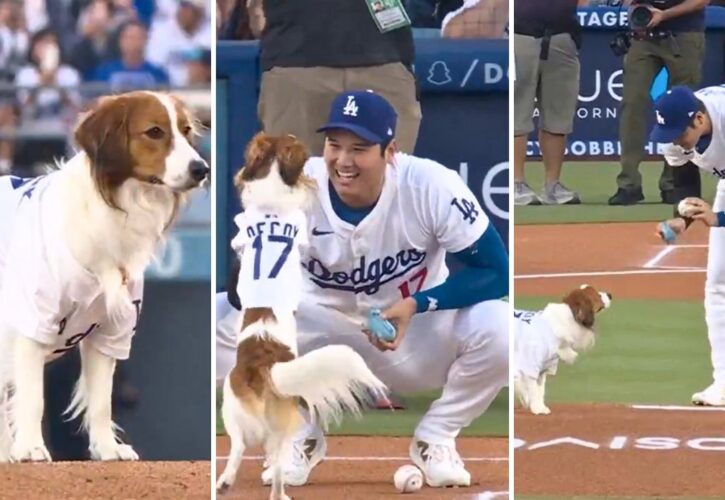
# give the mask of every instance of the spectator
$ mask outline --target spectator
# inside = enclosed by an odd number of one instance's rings
[[[187,54],[186,65],[186,69],[188,76],[188,86],[202,86],[208,88],[211,77],[211,52],[209,49],[201,50],[201,49]]]
[[[514,0],[514,45],[516,76],[514,87],[514,176],[515,186],[514,201],[515,205],[550,204],[573,204],[580,203],[579,195],[566,187],[559,181],[565,153],[567,136],[572,130],[579,92],[580,70],[578,52],[580,29],[576,18],[577,0],[552,0],[545,2],[538,0]],[[540,110],[539,127],[539,141],[545,169],[545,185],[542,193],[539,197],[526,182],[524,173],[528,135],[534,130],[533,117],[536,101]]]
[[[137,21],[131,21],[122,27],[119,34],[119,41],[120,59],[101,65],[96,72],[95,80],[109,83],[113,92],[152,88],[168,85],[169,79],[165,70],[145,60],[145,55],[147,44],[147,31],[144,25]]]
[[[165,68],[168,72],[172,86],[183,86],[187,84],[189,77],[185,63],[186,53],[197,50],[211,48],[211,30],[206,15],[204,0],[180,0],[174,17],[164,20],[155,21],[152,26],[149,41],[147,56],[149,61]]]
[[[227,15],[223,15],[224,21],[219,29],[219,39],[226,40],[252,40],[260,37],[265,24],[263,10],[261,0],[235,0],[230,3],[231,7]]]
[[[617,178],[617,191],[608,200],[609,205],[632,205],[644,200],[639,163],[644,159],[645,151],[647,119],[651,114],[650,88],[655,78],[664,66],[669,72],[668,86],[685,85],[694,89],[700,84],[705,51],[705,9],[709,0],[679,0],[671,7],[664,10],[655,9],[657,13],[646,29],[633,29],[631,33],[631,45],[624,61],[624,77],[619,132],[621,147],[621,170]],[[689,196],[700,197],[700,178],[697,166],[690,162],[675,169],[665,164],[659,182],[660,196],[663,203],[676,204],[682,199]]]
[[[273,135],[293,134],[301,139],[315,155],[321,155],[324,137],[315,131],[326,121],[326,113],[336,95],[347,90],[364,89],[374,90],[390,101],[399,116],[397,139],[399,150],[412,154],[417,137],[421,115],[412,68],[414,49],[411,26],[403,26],[381,33],[365,1],[347,2],[345,9],[330,9],[328,0],[308,0],[303,2],[280,0],[268,0],[263,3],[266,22],[262,35],[260,62],[262,69],[261,88],[258,108],[260,119],[266,132]]]
[[[509,13],[508,0],[465,0],[464,5],[459,9],[450,13],[444,18],[441,29],[443,37],[450,38],[505,38]]]
[[[29,36],[25,27],[25,21],[22,9],[20,3],[14,0],[0,0],[0,81],[12,81],[18,69],[27,62],[27,54],[29,42]]]

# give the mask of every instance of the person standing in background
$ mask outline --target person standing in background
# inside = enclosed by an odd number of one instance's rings
[[[579,91],[580,67],[578,51],[580,44],[580,27],[576,18],[577,0],[552,0],[545,2],[538,0],[514,0],[514,44],[516,77],[514,87],[514,137],[514,174],[515,186],[514,201],[515,205],[556,204],[573,204],[580,203],[579,195],[565,187],[560,180],[566,145],[567,135],[572,132]],[[528,135],[534,130],[533,115],[537,102],[539,110],[539,141],[545,169],[545,187],[540,197],[526,182],[524,172]]]
[[[284,0],[264,0],[264,26],[261,36],[260,62],[262,73],[258,112],[264,131],[271,135],[294,134],[308,147],[313,155],[321,155],[324,138],[315,132],[326,121],[326,114],[335,96],[346,90],[371,89],[390,101],[399,116],[397,139],[400,151],[413,153],[421,117],[421,111],[415,78],[412,72],[414,53],[413,38],[409,18],[401,5],[377,13],[363,1],[348,2],[333,8],[330,0],[308,0],[304,2],[291,2]]]

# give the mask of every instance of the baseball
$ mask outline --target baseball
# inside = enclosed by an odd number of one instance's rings
[[[686,217],[690,217],[695,214],[697,210],[694,205],[689,202],[687,198],[686,198],[679,202],[678,207],[678,211],[682,216]]]
[[[402,493],[410,493],[420,490],[423,484],[423,476],[421,471],[414,465],[407,464],[398,468],[394,475],[394,482],[396,489]]]

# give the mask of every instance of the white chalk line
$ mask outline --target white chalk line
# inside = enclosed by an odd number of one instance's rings
[[[677,248],[673,246],[667,246],[658,252],[653,258],[646,262],[643,266],[645,268],[652,268],[662,259],[667,255],[673,251]]]
[[[353,462],[372,461],[405,461],[410,462],[410,457],[392,457],[370,456],[353,457],[347,456],[328,456],[324,457],[324,461],[349,461]],[[508,462],[508,457],[462,457],[463,462]],[[266,458],[257,454],[252,456],[245,456],[243,460],[261,460]],[[229,456],[217,456],[216,460],[228,460]]]
[[[725,407],[697,406],[689,406],[667,405],[631,405],[631,408],[641,410],[677,411],[684,411],[707,412],[725,412]]]
[[[618,276],[639,275],[662,274],[695,273],[705,273],[706,268],[693,267],[689,268],[661,269],[641,269],[614,271],[592,271],[580,272],[558,273],[527,274],[521,275],[515,275],[514,279],[520,280],[533,279],[549,279],[575,277],[606,276]]]
[[[503,496],[509,497],[509,491],[508,490],[504,491],[486,491],[473,496],[473,500],[488,500],[492,499],[496,497]]]

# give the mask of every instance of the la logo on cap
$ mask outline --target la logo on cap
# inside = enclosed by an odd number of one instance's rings
[[[355,96],[349,95],[347,98],[347,102],[343,110],[343,114],[349,116],[357,117],[358,107],[355,100]]]
[[[656,119],[658,124],[663,125],[665,124],[665,120],[659,112],[660,111],[656,110]]]

